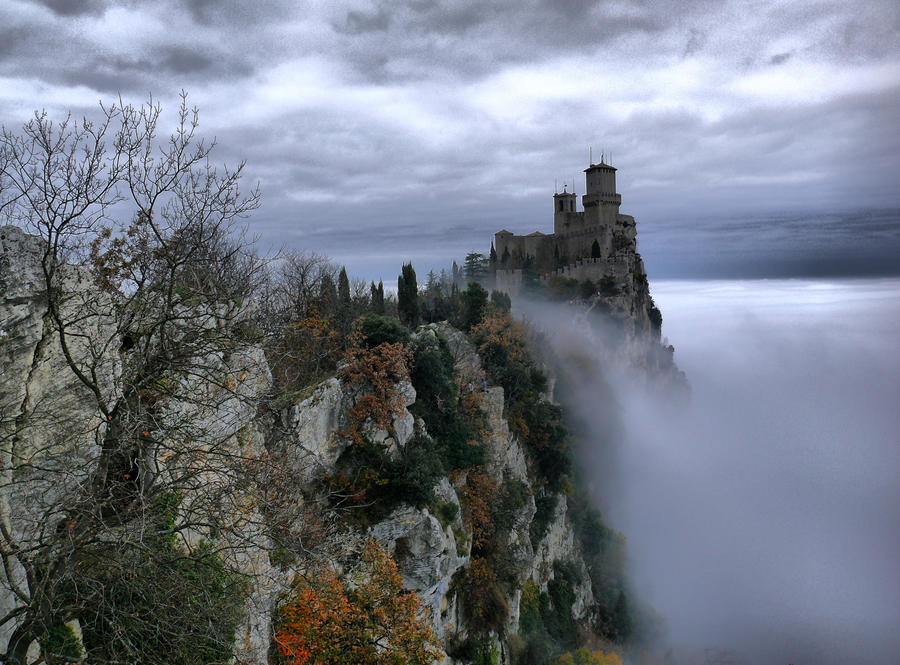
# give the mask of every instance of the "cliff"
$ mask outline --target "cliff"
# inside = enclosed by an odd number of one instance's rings
[[[102,623],[116,620],[143,636],[138,612],[158,613],[195,644],[208,644],[210,659],[232,652],[236,663],[274,663],[276,627],[298,579],[308,579],[323,563],[351,579],[365,542],[374,538],[396,562],[405,588],[417,592],[438,641],[441,663],[541,663],[589,638],[612,649],[632,640],[635,609],[627,607],[621,537],[605,526],[573,483],[567,434],[544,372],[529,355],[526,332],[508,316],[498,311],[465,333],[444,322],[421,326],[410,335],[396,330],[393,342],[366,346],[365,329],[333,376],[288,394],[273,387],[273,362],[261,343],[237,333],[257,316],[245,304],[225,317],[218,308],[191,295],[172,307],[166,335],[156,338],[147,311],[114,306],[84,268],[59,266],[49,271],[38,240],[11,226],[0,229],[0,390],[3,482],[0,486],[0,518],[4,534],[0,575],[0,646],[7,654],[49,655],[52,644],[70,657],[127,652],[129,648]],[[613,281],[583,302],[619,317],[632,343],[649,333],[649,350],[659,343],[640,257],[623,257],[610,268]],[[204,564],[170,589],[140,569],[172,576],[184,562]],[[132,578],[144,586],[128,592],[128,609],[104,604]],[[214,598],[208,618],[194,605],[199,596]],[[212,637],[197,627],[207,621],[221,629]]]

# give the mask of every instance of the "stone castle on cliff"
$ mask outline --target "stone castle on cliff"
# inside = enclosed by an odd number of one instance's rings
[[[643,265],[636,253],[636,231],[634,217],[620,214],[621,196],[616,191],[616,168],[606,163],[602,156],[599,164],[591,164],[586,170],[586,192],[582,197],[583,212],[577,210],[577,194],[564,190],[553,195],[554,227],[552,235],[538,231],[522,236],[503,230],[496,233],[492,255],[496,289],[515,295],[521,290],[523,280],[530,272],[547,281],[554,275],[579,281],[590,280],[594,282],[624,277],[623,270],[634,270],[635,256],[643,273]]]

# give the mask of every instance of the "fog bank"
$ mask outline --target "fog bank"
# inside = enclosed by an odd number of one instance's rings
[[[894,664],[900,649],[900,461],[900,279],[842,281],[732,281],[654,282],[651,290],[664,315],[663,332],[676,347],[676,360],[692,386],[691,404],[679,417],[668,416],[637,392],[618,391],[628,432],[616,455],[620,469],[596,469],[597,479],[614,472],[621,480],[622,495],[609,502],[608,518],[628,536],[633,578],[640,594],[664,616],[681,664],[703,663],[703,648],[729,649],[744,664]]]

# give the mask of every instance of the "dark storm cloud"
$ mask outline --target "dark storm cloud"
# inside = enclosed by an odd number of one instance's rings
[[[769,62],[774,65],[778,65],[785,62],[792,57],[793,53],[787,52],[781,53],[775,55],[770,58]]]
[[[56,14],[63,17],[71,17],[85,15],[98,15],[102,14],[110,3],[105,0],[30,0],[36,4],[46,7]]]
[[[568,53],[588,53],[633,32],[654,33],[665,30],[665,17],[654,14],[651,8],[633,2],[627,15],[622,16],[609,12],[607,3],[577,0],[562,3],[540,0],[522,3],[510,0],[488,3],[473,1],[450,3],[422,2],[399,2],[380,0],[371,11],[350,10],[332,24],[334,31],[355,37],[348,45],[353,66],[361,76],[379,82],[428,78],[435,68],[456,77],[479,77],[496,70],[498,64],[533,62],[547,56]]]

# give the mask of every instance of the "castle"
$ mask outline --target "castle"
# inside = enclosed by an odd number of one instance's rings
[[[586,170],[586,192],[582,197],[583,211],[577,211],[577,194],[564,190],[553,195],[554,217],[554,229],[552,235],[537,231],[521,237],[503,229],[495,234],[492,266],[495,272],[495,288],[516,295],[522,287],[523,274],[533,270],[544,281],[555,275],[572,279],[598,281],[620,271],[622,260],[636,252],[636,237],[635,222],[632,216],[620,214],[621,196],[616,191],[616,168],[605,163],[602,156],[599,164],[591,164]]]

